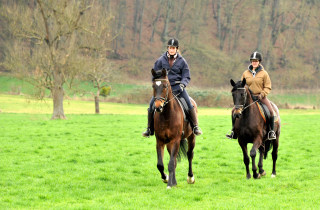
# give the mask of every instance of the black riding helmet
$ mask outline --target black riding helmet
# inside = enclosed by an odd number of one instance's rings
[[[253,60],[259,60],[260,64],[262,60],[262,56],[261,53],[260,53],[256,51],[252,53],[250,57],[250,61]]]
[[[173,46],[177,48],[179,47],[179,41],[177,39],[173,38],[172,38],[170,39],[169,40],[167,46],[170,47],[168,46]]]

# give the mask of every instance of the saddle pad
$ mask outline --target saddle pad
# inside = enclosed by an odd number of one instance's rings
[[[262,107],[257,101],[256,103],[258,107],[259,111],[259,112],[265,123],[266,123],[266,117]]]
[[[266,118],[267,120],[264,109],[261,105],[260,103],[256,102],[257,106],[258,106],[259,112],[265,123],[266,123]],[[274,120],[274,122],[277,122],[278,121],[278,117],[277,113],[273,110]],[[268,117],[269,119],[269,116]]]

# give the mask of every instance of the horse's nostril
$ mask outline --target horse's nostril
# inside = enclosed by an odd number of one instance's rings
[[[157,113],[158,112],[162,112],[163,107],[161,106],[160,106],[156,108]]]

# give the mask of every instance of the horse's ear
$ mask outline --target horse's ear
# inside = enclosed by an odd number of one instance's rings
[[[246,83],[246,79],[244,77],[241,84],[242,87],[244,87]]]
[[[152,68],[151,72],[154,77],[156,74],[155,70],[153,69]]]
[[[230,79],[230,82],[232,86],[235,86],[236,83],[232,80],[234,79]]]
[[[162,77],[166,77],[167,75],[167,71],[164,67],[162,70],[162,74],[161,75]]]

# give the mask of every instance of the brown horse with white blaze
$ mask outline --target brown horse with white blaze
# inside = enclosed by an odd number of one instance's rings
[[[187,182],[192,185],[195,182],[192,169],[193,150],[195,146],[195,134],[193,134],[190,123],[184,120],[184,113],[176,97],[172,92],[166,69],[156,71],[152,68],[151,72],[154,78],[153,81],[153,95],[155,99],[155,105],[154,126],[156,141],[157,158],[158,160],[157,167],[161,175],[163,182],[167,183],[167,187],[170,188],[177,185],[175,171],[177,164],[177,157],[182,150],[182,149],[186,150],[184,142],[187,137],[188,143],[187,157],[189,162],[189,168]],[[164,169],[163,158],[165,145],[170,156],[170,158],[168,166],[169,176],[164,173]],[[195,102],[191,100],[194,107],[197,109]]]
[[[263,157],[266,159],[268,151],[273,147],[272,153],[273,165],[272,173],[271,177],[276,177],[276,163],[278,155],[279,140],[280,132],[280,118],[279,111],[276,105],[271,102],[271,106],[272,105],[275,112],[275,116],[277,116],[277,120],[275,124],[274,130],[276,134],[276,139],[272,141],[268,140],[268,129],[267,125],[264,120],[260,114],[259,108],[254,100],[250,90],[246,84],[246,79],[244,78],[243,80],[236,83],[231,79],[230,82],[233,87],[231,93],[232,91],[232,95],[234,104],[234,112],[232,113],[235,118],[234,126],[234,130],[238,137],[238,141],[243,153],[243,159],[246,169],[246,175],[247,179],[251,178],[249,167],[250,160],[248,155],[247,146],[248,142],[253,144],[252,148],[250,152],[250,156],[252,161],[252,165],[253,177],[256,179],[266,174],[263,168]],[[260,155],[258,164],[259,172],[257,172],[257,168],[255,162],[256,152],[259,148]]]

